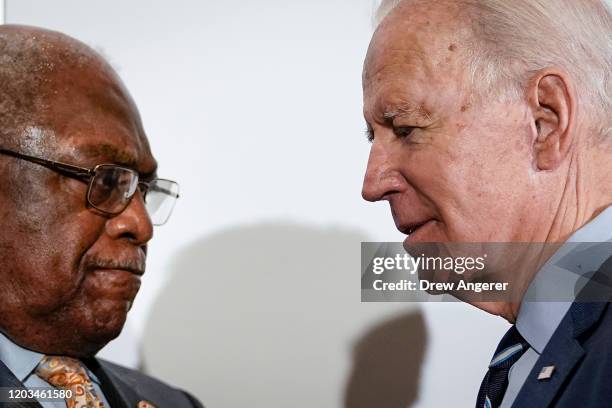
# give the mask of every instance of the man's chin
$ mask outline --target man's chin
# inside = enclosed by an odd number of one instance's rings
[[[81,327],[80,329],[83,342],[82,348],[84,353],[81,357],[86,357],[94,355],[108,343],[118,337],[121,333],[124,327],[127,317],[127,309],[130,307],[124,302],[112,302],[115,303],[120,303],[110,306],[107,301],[103,309],[92,312],[93,320],[91,323]]]

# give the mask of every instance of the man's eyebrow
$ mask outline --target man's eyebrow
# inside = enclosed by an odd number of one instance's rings
[[[128,167],[135,167],[136,163],[136,158],[125,150],[119,148],[113,145],[101,143],[102,144],[95,144],[79,145],[76,149],[79,153],[93,159],[101,158],[105,160],[110,160],[114,164],[119,164]]]
[[[115,164],[138,170],[138,163],[136,157],[131,153],[112,144],[101,143],[99,144],[93,144],[79,145],[76,149],[79,153],[84,155],[93,160],[97,159],[101,159],[105,161],[105,163],[94,163],[97,164]],[[157,167],[156,165],[149,170],[147,169],[146,173],[141,173],[141,178],[146,179],[156,177]]]
[[[383,113],[383,118],[386,120],[392,120],[399,116],[416,116],[427,120],[431,120],[431,116],[429,112],[421,105],[407,104],[405,103],[391,108],[384,109],[386,110]]]

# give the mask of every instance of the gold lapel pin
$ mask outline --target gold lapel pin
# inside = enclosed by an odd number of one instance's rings
[[[541,381],[546,380],[551,378],[555,370],[555,367],[556,366],[553,365],[549,366],[543,367],[538,376],[537,379]]]

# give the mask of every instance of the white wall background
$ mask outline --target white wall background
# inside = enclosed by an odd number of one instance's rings
[[[427,339],[422,364],[388,367],[393,377],[419,388],[417,407],[472,406],[491,353],[507,326],[503,321],[461,304],[359,304],[359,241],[400,241],[386,205],[372,205],[361,201],[360,190],[369,148],[364,135],[360,84],[361,66],[371,33],[372,0],[235,0],[231,1],[7,0],[7,23],[35,25],[66,32],[100,50],[118,70],[138,104],[163,177],[180,180],[183,195],[169,224],[157,230],[150,248],[147,274],[123,335],[104,350],[102,355],[130,366],[144,365],[149,372],[198,395],[210,407],[366,407],[368,380],[361,386],[350,386],[355,370],[372,381],[371,397],[391,407],[415,401],[407,395],[394,402],[385,399],[386,367],[376,367],[376,362],[403,362],[403,349],[380,357],[371,348],[391,345],[388,332],[375,329],[382,323],[405,336],[406,355],[416,351],[415,338]],[[383,339],[370,347],[371,357],[363,367],[353,359],[354,347],[369,335]],[[364,395],[361,405],[353,398]]]

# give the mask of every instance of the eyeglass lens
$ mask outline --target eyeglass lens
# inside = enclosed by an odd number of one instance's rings
[[[110,214],[118,214],[126,208],[138,187],[138,174],[131,169],[108,165],[100,165],[96,169],[89,188],[88,203],[97,209]],[[148,183],[148,188],[144,198],[146,208],[153,224],[162,225],[167,221],[172,211],[179,192],[179,185],[171,180],[155,179]]]
[[[173,181],[162,179],[155,179],[150,182],[145,197],[145,205],[152,222],[155,225],[162,225],[166,223],[171,214],[179,194],[179,185]]]
[[[122,211],[127,205],[134,194],[138,186],[138,177],[137,173],[128,169],[115,166],[105,165],[96,167],[94,175],[91,181],[88,196],[88,200],[91,205],[99,210],[112,214],[116,214]]]

